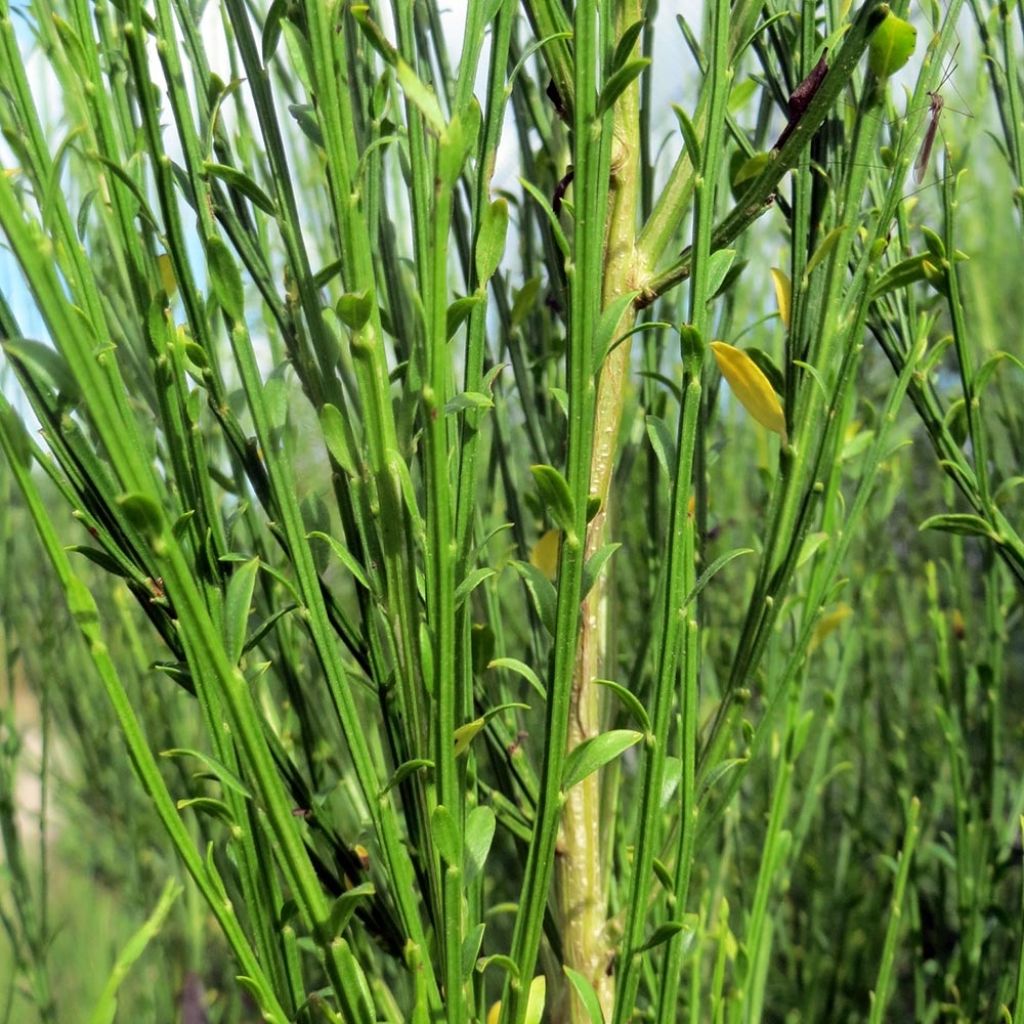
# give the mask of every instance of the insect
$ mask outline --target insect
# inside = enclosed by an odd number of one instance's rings
[[[929,99],[929,124],[916,159],[914,167],[914,179],[916,184],[921,185],[929,164],[932,150],[938,130],[940,117],[944,107],[944,99],[940,92],[943,86],[949,79],[955,69],[955,65],[951,64],[936,89],[928,93]]]

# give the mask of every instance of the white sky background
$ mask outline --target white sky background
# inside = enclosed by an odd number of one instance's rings
[[[658,178],[663,180],[682,144],[670,106],[676,102],[689,111],[695,107],[698,86],[693,60],[675,21],[679,13],[688,19],[697,37],[702,37],[703,0],[661,0],[657,12],[654,59],[651,67],[655,133],[654,150],[658,155]],[[24,18],[15,13],[14,22],[27,57],[27,69],[41,113],[48,121],[55,147],[69,130],[62,120],[62,98],[56,91],[46,61],[35,48]],[[45,338],[45,330],[10,255],[0,237],[0,288],[12,306],[27,337]],[[231,80],[231,67],[221,22],[222,12],[215,0],[209,0],[202,24],[202,34],[211,68],[225,81]],[[507,125],[499,151],[493,188],[520,194],[517,140],[511,126]],[[461,48],[467,2],[475,0],[451,0],[442,11],[442,20],[449,34],[449,47],[455,65]],[[921,26],[916,53],[906,73],[912,77],[927,46],[928,30]],[[477,85],[477,96],[484,96],[488,55],[486,42]],[[10,167],[15,161],[0,137],[0,166]],[[178,159],[176,134],[169,128],[164,135],[172,157]],[[295,131],[291,118],[284,114],[285,129],[308,147],[309,143]],[[163,76],[154,52],[152,60],[154,80],[161,81]],[[960,53],[959,61],[977,72],[978,62]],[[201,266],[202,258],[197,239],[194,265]],[[393,36],[392,28],[385,18],[385,30]],[[234,112],[225,107],[225,114],[230,117]],[[165,123],[170,121],[169,111],[165,111]],[[956,107],[957,101],[950,98],[949,104]],[[949,86],[946,95],[955,95]]]

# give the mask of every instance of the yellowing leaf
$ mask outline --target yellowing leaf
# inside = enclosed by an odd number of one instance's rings
[[[852,614],[850,606],[841,602],[834,610],[821,618],[816,627],[810,643],[810,650],[814,650]]]
[[[486,1020],[486,1024],[497,1024],[500,1017],[501,1007],[501,1001],[496,1001],[489,1009]]]
[[[466,752],[475,736],[482,730],[485,724],[485,719],[481,717],[455,729],[454,735],[455,751],[455,757],[458,758]]]
[[[529,557],[530,564],[541,571],[548,580],[554,581],[556,577],[560,544],[560,530],[552,529],[544,533],[531,550]]]
[[[753,418],[763,426],[781,436],[783,444],[787,443],[785,419],[781,403],[765,374],[745,352],[725,342],[715,341],[710,344],[720,371],[736,397]]]
[[[528,993],[525,1020],[526,1024],[540,1024],[542,1017],[545,1003],[546,991],[546,979],[544,975],[537,975],[531,982]]]
[[[785,272],[778,268],[772,267],[770,271],[773,281],[780,318],[784,326],[788,329],[790,325],[791,299],[791,282]]]
[[[168,298],[173,297],[177,290],[177,281],[174,273],[172,261],[169,254],[164,253],[157,256],[157,261],[158,269],[162,287]]]

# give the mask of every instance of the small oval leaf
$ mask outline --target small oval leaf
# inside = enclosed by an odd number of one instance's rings
[[[736,397],[757,422],[780,435],[784,444],[787,442],[785,420],[782,406],[767,377],[745,352],[722,341],[711,342],[711,347],[720,370]]]
[[[611,761],[642,739],[643,733],[633,730],[614,730],[592,737],[573,749],[566,758],[564,767],[562,789],[568,790]]]
[[[875,30],[870,39],[869,46],[869,68],[874,74],[883,79],[893,74],[905,65],[914,51],[916,45],[917,29],[910,23],[896,16],[890,11]]]

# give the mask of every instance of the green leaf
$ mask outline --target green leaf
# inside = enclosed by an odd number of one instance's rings
[[[575,536],[575,505],[567,482],[560,472],[550,465],[539,464],[531,466],[531,471],[543,503],[554,523],[568,536]]]
[[[612,691],[641,727],[645,734],[651,732],[651,724],[648,714],[635,694],[622,685],[612,680],[600,679],[594,679],[594,683]]]
[[[717,295],[732,267],[738,251],[731,249],[718,249],[710,254],[708,259],[707,282],[707,293],[709,300]]]
[[[485,727],[485,721],[483,717],[479,717],[456,728],[454,732],[454,750],[456,759],[467,752],[474,738]]]
[[[165,884],[155,908],[141,928],[128,940],[118,957],[99,998],[89,1017],[89,1024],[114,1024],[117,1012],[117,992],[134,963],[142,956],[150,942],[158,935],[165,919],[178,895],[184,890],[175,879],[170,879]]]
[[[744,555],[753,553],[753,549],[740,548],[732,550],[720,556],[701,574],[692,590],[685,599],[683,607],[688,607],[692,601],[696,599],[718,572],[734,559]]]
[[[586,977],[564,964],[563,970],[573,987],[588,1016],[590,1024],[605,1024],[605,1020],[598,997],[593,987]]]
[[[439,136],[445,131],[446,125],[443,113],[434,91],[419,78],[411,66],[399,57],[395,66],[396,78],[399,85],[406,97],[422,114],[430,127]]]
[[[496,569],[486,567],[481,567],[470,572],[467,576],[458,586],[455,592],[455,603],[456,609],[460,608],[468,596],[473,590],[487,579],[497,575]]]
[[[33,455],[32,443],[23,422],[11,406],[0,398],[0,432],[5,437],[7,449],[10,457],[16,465],[26,469],[30,467]]]
[[[61,353],[54,348],[38,341],[20,337],[11,337],[3,340],[2,347],[11,356],[29,365],[33,377],[39,375],[68,401],[76,405],[81,397],[79,385]]]
[[[479,959],[476,965],[476,971],[481,974],[485,972],[487,968],[493,966],[502,968],[511,978],[517,978],[519,975],[518,966],[512,958],[503,954],[494,954],[489,956]]]
[[[438,164],[437,175],[441,188],[449,190],[455,186],[468,153],[466,136],[463,129],[462,119],[457,112],[442,130],[438,146],[437,157]]]
[[[223,181],[232,189],[240,193],[261,210],[272,217],[277,215],[277,209],[273,200],[247,175],[232,167],[217,163],[206,162],[203,166],[204,172]]]
[[[640,291],[631,291],[618,296],[614,299],[602,310],[594,338],[593,348],[595,373],[599,370],[612,347],[618,327],[627,308],[639,295]]]
[[[829,533],[822,531],[807,534],[804,540],[797,560],[796,567],[800,568],[812,557],[821,546],[829,540]]]
[[[483,412],[494,407],[493,399],[489,395],[474,391],[460,392],[445,404],[445,415],[451,415],[471,410]]]
[[[500,657],[490,661],[487,665],[487,669],[507,669],[523,677],[542,699],[546,699],[546,694],[543,684],[535,671],[523,662],[514,658]]]
[[[473,740],[493,717],[511,708],[529,709],[528,705],[516,702],[511,702],[502,704],[490,709],[483,715],[457,728],[454,733],[455,757],[459,757],[466,753]]]
[[[710,792],[713,787],[727,775],[736,770],[743,767],[749,763],[749,757],[728,758],[718,763],[706,773],[706,775],[701,781],[698,799],[702,800]]]
[[[584,567],[582,578],[581,600],[587,596],[599,577],[609,558],[623,545],[619,542],[613,542],[602,545],[587,561]]]
[[[472,976],[479,954],[486,925],[481,921],[467,933],[463,940],[461,955],[461,974],[463,979],[467,980]]]
[[[890,11],[874,31],[869,41],[869,67],[872,73],[883,79],[887,78],[905,65],[914,51],[916,44],[917,30],[912,24],[896,16]]]
[[[231,321],[237,322],[244,319],[244,291],[240,272],[228,248],[219,237],[211,236],[206,240],[206,250],[210,279],[215,298]]]
[[[383,797],[392,789],[400,784],[410,775],[421,770],[434,768],[434,762],[424,758],[416,758],[404,762],[397,768],[384,788],[380,791],[379,796]]]
[[[846,229],[845,225],[838,225],[829,232],[818,246],[806,265],[804,272],[804,280],[808,281],[815,268],[820,264],[837,245]]]
[[[320,412],[320,423],[325,443],[330,454],[342,469],[350,476],[356,476],[356,465],[349,448],[347,439],[344,419],[337,407],[329,403],[325,403]]]
[[[919,525],[919,530],[924,531],[930,529],[961,535],[982,537],[1001,543],[1001,538],[983,518],[973,514],[941,514],[930,517]]]
[[[275,52],[280,38],[282,20],[288,9],[289,0],[273,0],[265,18],[261,40],[261,54],[263,63],[265,67],[269,64]]]
[[[672,937],[688,928],[687,924],[682,921],[676,920],[665,922],[656,928],[651,936],[637,952],[647,952],[669,941]]]
[[[643,733],[632,730],[614,730],[587,739],[571,751],[566,758],[563,771],[562,789],[567,791],[633,746],[643,738]]]
[[[536,304],[536,300],[541,284],[540,277],[532,277],[525,281],[521,289],[516,292],[510,315],[510,327],[514,330],[523,324]]]
[[[335,309],[340,320],[352,331],[360,331],[369,321],[373,311],[375,296],[372,288],[368,288],[358,293],[345,293],[338,300]]]
[[[675,441],[667,424],[660,417],[649,415],[645,418],[647,435],[658,461],[667,478],[671,481],[676,463],[676,450]]]
[[[172,748],[161,752],[160,757],[192,757],[201,762],[225,787],[233,790],[248,799],[252,799],[252,794],[235,774],[221,762],[212,756],[191,748]]]
[[[645,24],[644,20],[640,19],[634,22],[623,31],[615,47],[610,64],[610,72],[613,73],[625,65],[626,61],[630,58]]]
[[[615,71],[604,84],[597,103],[596,115],[599,119],[612,108],[618,99],[651,63],[651,59],[647,57],[639,57],[631,60]]]
[[[161,508],[155,500],[148,496],[137,492],[134,492],[117,497],[116,502],[130,523],[142,534],[151,540],[160,536],[163,530],[163,516]]]
[[[509,217],[507,200],[500,198],[485,206],[482,210],[475,255],[475,264],[479,288],[484,286],[499,267],[505,249]]]
[[[258,557],[254,557],[235,569],[229,581],[225,600],[223,630],[225,649],[232,664],[237,664],[241,657],[245,642],[256,577],[259,569],[260,561]]]
[[[446,310],[446,337],[449,341],[455,335],[459,328],[468,318],[474,309],[483,303],[483,295],[479,293],[459,298],[453,301]]]
[[[513,567],[522,577],[532,600],[536,612],[542,624],[553,637],[555,633],[557,593],[554,586],[541,570],[527,562],[517,560],[511,563]]]
[[[557,216],[554,212],[549,201],[545,195],[530,182],[524,179],[520,179],[520,183],[523,188],[537,203],[544,213],[550,225],[553,237],[563,257],[568,258],[570,254],[570,247]]]
[[[447,807],[443,805],[439,805],[434,808],[431,818],[431,833],[435,847],[443,860],[450,866],[460,866],[460,838],[457,824],[454,817]]]
[[[365,589],[372,590],[371,586],[363,568],[347,548],[340,541],[323,531],[315,530],[306,535],[311,539],[318,539],[327,543],[333,553],[345,567]]]
[[[130,572],[106,552],[102,550],[83,545],[70,545],[65,550],[83,555],[91,561],[113,575],[125,578],[130,578]]]
[[[684,141],[686,152],[690,160],[691,166],[696,168],[701,166],[701,149],[695,128],[687,112],[677,104],[673,104],[672,108],[677,118]]]
[[[234,815],[226,803],[218,799],[207,797],[198,797],[194,798],[177,800],[176,806],[179,811],[189,809],[200,812],[220,821],[231,829],[235,829],[237,825]]]
[[[376,893],[375,886],[369,882],[365,882],[348,890],[335,900],[333,904],[325,926],[325,934],[321,940],[322,944],[326,945],[344,933],[360,902],[364,902],[372,898]]]
[[[467,814],[465,833],[465,857],[464,874],[466,882],[470,882],[481,874],[494,837],[496,826],[496,817],[493,810],[487,806],[477,806]]]

